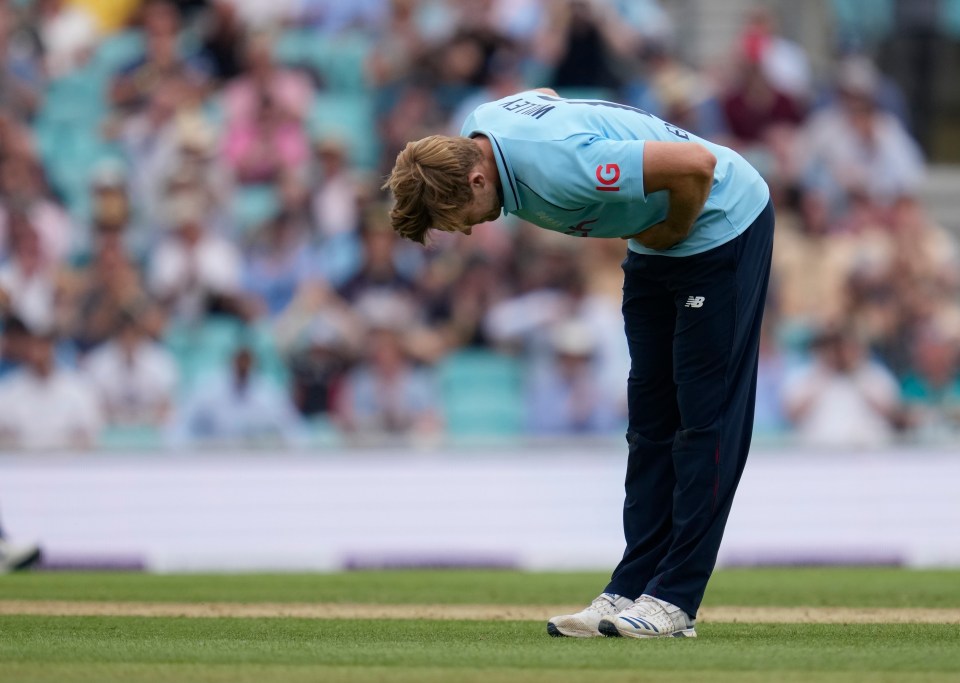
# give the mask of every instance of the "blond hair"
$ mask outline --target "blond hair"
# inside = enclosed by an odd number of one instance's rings
[[[483,159],[479,146],[469,138],[435,135],[408,143],[398,155],[393,169],[383,188],[391,190],[395,203],[390,213],[393,229],[401,236],[421,244],[425,243],[427,232],[432,228],[444,231],[457,231],[463,224],[463,210],[473,197],[468,174]]]

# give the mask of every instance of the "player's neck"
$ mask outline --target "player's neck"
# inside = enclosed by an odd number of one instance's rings
[[[478,135],[472,138],[481,150],[482,156],[482,168],[485,176],[493,180],[497,189],[498,196],[500,196],[502,202],[503,192],[492,144],[488,137],[482,135]]]

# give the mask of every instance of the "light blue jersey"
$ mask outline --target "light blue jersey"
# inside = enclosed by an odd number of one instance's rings
[[[641,110],[607,101],[558,99],[532,90],[482,105],[469,115],[460,133],[467,137],[482,134],[491,140],[502,186],[504,211],[544,228],[576,236],[621,237],[636,234],[665,219],[668,205],[668,191],[659,191],[646,196],[643,187],[643,157],[645,140],[700,142],[717,157],[712,188],[703,210],[686,239],[668,250],[655,252],[630,239],[629,248],[638,253],[687,256],[707,251],[742,235],[769,202],[769,189],[757,171],[736,152],[702,139]]]

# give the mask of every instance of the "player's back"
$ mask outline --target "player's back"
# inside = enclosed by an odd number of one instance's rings
[[[717,159],[711,194],[690,238],[667,252],[653,252],[631,239],[630,248],[643,253],[664,253],[681,256],[702,252],[725,242],[743,232],[763,209],[769,199],[769,192],[758,172],[735,151],[694,135],[640,109],[608,101],[558,98],[536,91],[527,91],[482,105],[469,116],[463,127],[465,136],[478,131],[491,133],[515,176],[527,180],[540,196],[550,200],[561,212],[583,207],[584,193],[570,190],[585,183],[588,192],[593,189],[601,190],[605,180],[602,169],[587,168],[585,148],[595,140],[626,142],[623,152],[626,163],[618,163],[617,174],[623,169],[624,191],[632,178],[642,182],[642,141],[695,142],[707,147]],[[629,215],[641,221],[621,226],[624,230],[597,225],[591,234],[601,237],[635,233],[663,218],[666,205],[665,193],[644,194],[640,186],[620,193],[616,200],[634,202]],[[558,229],[541,210],[543,228]],[[592,199],[598,204],[607,203],[615,198],[609,194]],[[606,208],[605,215],[616,220],[617,212]],[[636,142],[636,153],[630,151]]]

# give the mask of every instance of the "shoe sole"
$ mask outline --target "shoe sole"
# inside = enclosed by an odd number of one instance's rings
[[[626,637],[638,639],[657,638],[696,638],[697,634],[694,628],[680,630],[669,634],[659,635],[652,635],[629,633],[631,632],[623,633],[617,628],[616,624],[610,621],[601,621],[598,628],[601,634],[606,637]]]
[[[554,637],[588,638],[596,637],[600,637],[600,633],[576,633],[572,632],[564,633],[552,622],[547,622],[547,632],[549,636]]]
[[[599,632],[604,636],[609,637],[622,637],[622,635],[619,631],[614,623],[609,621],[600,621],[598,628]]]
[[[38,547],[31,552],[19,558],[8,566],[8,571],[16,571],[25,569],[38,562],[41,557],[41,551]]]

